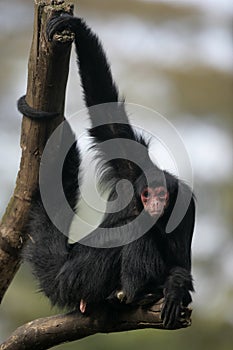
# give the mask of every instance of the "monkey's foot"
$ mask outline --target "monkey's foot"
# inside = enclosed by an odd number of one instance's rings
[[[126,296],[126,295],[123,290],[119,290],[121,291],[117,291],[116,294],[117,299],[121,302],[123,302],[125,300]]]
[[[118,290],[115,295],[118,300],[122,303],[124,302],[124,303],[128,304],[144,306],[152,304],[161,299],[161,294],[159,293],[148,293],[143,295],[137,296],[136,296],[131,300],[128,299],[126,293],[122,290]]]

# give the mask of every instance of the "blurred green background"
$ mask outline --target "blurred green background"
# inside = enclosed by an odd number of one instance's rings
[[[194,175],[194,188],[198,202],[197,219],[193,244],[193,270],[196,292],[193,298],[193,325],[188,329],[176,331],[166,331],[148,330],[106,335],[96,335],[75,343],[60,346],[55,349],[66,349],[95,350],[108,349],[136,350],[142,348],[146,350],[159,349],[196,349],[231,350],[233,345],[233,269],[232,196],[233,192],[232,179],[233,159],[232,155],[233,95],[233,53],[231,32],[233,15],[233,6],[231,0],[185,1],[82,0],[78,0],[75,7],[75,13],[85,18],[89,24],[100,36],[111,62],[114,76],[127,101],[146,106],[159,112],[172,122],[181,136],[191,159]],[[11,0],[11,2],[0,1],[0,45],[1,49],[0,62],[0,160],[0,214],[2,214],[13,190],[20,159],[19,139],[21,118],[16,110],[16,99],[26,91],[27,63],[31,41],[33,17],[33,1]],[[37,292],[37,286],[31,275],[29,267],[23,265],[6,294],[0,312],[0,341],[4,340],[14,329],[27,321],[54,313],[45,297]],[[76,72],[75,55],[72,53],[71,72],[67,89],[66,115],[71,115],[84,106]]]

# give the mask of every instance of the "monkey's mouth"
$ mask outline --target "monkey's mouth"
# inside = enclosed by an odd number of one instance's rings
[[[162,210],[154,210],[149,212],[152,217],[159,216],[160,216],[164,213],[163,212]]]

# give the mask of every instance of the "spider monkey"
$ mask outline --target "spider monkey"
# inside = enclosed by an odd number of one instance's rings
[[[40,287],[53,304],[71,309],[79,309],[84,314],[88,306],[100,303],[115,303],[121,305],[147,304],[164,297],[164,304],[161,315],[165,328],[173,329],[181,317],[182,308],[192,301],[190,292],[194,291],[191,273],[191,246],[195,217],[195,198],[190,188],[183,182],[168,172],[160,170],[151,160],[148,153],[148,143],[143,137],[138,135],[129,122],[124,103],[120,98],[103,48],[98,38],[82,19],[66,15],[51,17],[48,23],[47,30],[48,40],[52,40],[54,34],[68,28],[74,33],[78,67],[86,105],[92,125],[89,132],[100,158],[104,163],[102,167],[102,182],[110,184],[111,188],[107,204],[115,209],[105,215],[102,222],[87,238],[72,244],[68,243],[68,238],[53,224],[45,210],[38,190],[32,207],[29,225],[30,238],[24,251],[24,258],[32,264],[33,273],[39,281]],[[63,166],[62,180],[65,196],[70,206],[74,211],[79,197],[79,185],[78,176],[80,164],[80,154],[73,132],[69,128],[68,135],[73,144],[67,155]],[[191,198],[186,208],[181,206],[179,210],[183,210],[183,219],[170,233],[166,233],[166,227],[178,197],[178,189],[183,201]],[[22,97],[18,102],[18,108],[22,114],[40,120],[49,117],[47,112],[33,110]],[[130,181],[133,194],[131,201],[121,208],[117,199],[120,190],[123,199],[129,189],[122,180]],[[111,142],[109,148],[108,141],[116,141],[117,157],[111,157]],[[57,205],[56,211],[61,215],[64,204],[61,200]],[[143,219],[139,223],[133,224],[141,214]],[[149,228],[142,234],[145,222]],[[104,103],[100,110],[94,107]],[[134,162],[135,152],[139,163]],[[68,220],[67,226],[71,224],[72,216]],[[50,117],[56,117],[57,113],[52,113]],[[113,237],[109,232],[114,228]],[[114,239],[124,244],[114,243]],[[100,243],[95,247],[95,241]]]

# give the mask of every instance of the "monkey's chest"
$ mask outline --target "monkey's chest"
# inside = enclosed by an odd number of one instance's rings
[[[159,283],[162,281],[166,271],[166,266],[164,258],[160,248],[155,241],[150,239],[147,237],[142,237],[142,238],[128,245],[123,248],[122,265],[123,270],[125,269],[129,271],[133,274],[146,281],[154,281],[154,283]]]

